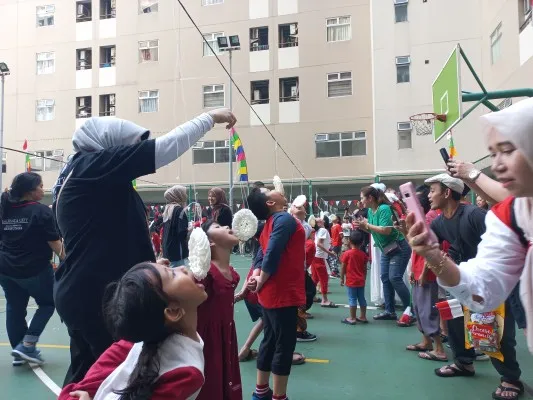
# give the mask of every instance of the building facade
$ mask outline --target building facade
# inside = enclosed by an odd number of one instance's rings
[[[434,144],[431,137],[416,135],[408,121],[410,115],[431,110],[431,84],[456,43],[460,42],[489,90],[525,86],[533,72],[533,28],[528,0],[454,0],[422,2],[403,0],[185,0],[181,1],[226,68],[230,69],[228,53],[218,51],[217,37],[238,34],[241,50],[233,52],[232,72],[235,83],[231,105],[239,120],[237,128],[245,149],[250,180],[270,181],[277,174],[285,181],[290,198],[303,192],[319,199],[349,199],[357,196],[360,188],[379,177],[394,184],[408,176],[416,180],[443,167],[437,150],[443,143]],[[42,173],[46,189],[53,185],[63,162],[72,151],[71,135],[89,116],[114,116],[131,120],[149,129],[156,138],[185,121],[210,109],[230,106],[230,81],[214,54],[176,0],[5,0],[0,5],[0,61],[7,62],[12,74],[6,78],[4,146],[19,150],[27,140],[33,170]],[[207,187],[228,185],[229,134],[217,127],[176,162],[136,182],[139,191],[148,202],[161,201],[164,188],[177,183],[189,185],[192,197],[205,198]],[[470,161],[486,155],[473,113],[454,133],[460,156]],[[5,154],[4,185],[24,169],[25,155],[8,150]],[[237,181],[234,191],[236,203],[241,203],[243,188]],[[463,88],[476,88],[474,79],[463,78]],[[297,167],[293,166],[282,147]]]

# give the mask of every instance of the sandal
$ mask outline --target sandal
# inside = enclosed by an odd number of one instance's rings
[[[516,399],[524,393],[524,389],[523,385],[520,381],[519,383],[513,385],[519,386],[519,388],[506,387],[501,384],[497,388],[501,390],[500,394],[497,394],[496,391],[492,393],[492,398],[496,400],[503,400]],[[514,396],[503,396],[501,395],[505,392],[509,392],[517,394]]]
[[[421,346],[418,344],[414,344],[412,345],[408,345],[406,348],[407,351],[411,351],[422,352],[432,351],[433,349],[432,347],[428,348],[425,348]]]
[[[326,308],[338,308],[338,307],[335,303],[331,302],[327,304],[321,304],[321,307]]]
[[[319,303],[323,300],[319,297],[317,297],[313,299],[313,302],[315,303]]]
[[[424,352],[420,352],[418,355],[419,358],[426,360],[443,362],[447,362],[448,360],[449,359],[445,356],[443,357],[439,357],[430,351],[426,351]]]
[[[356,317],[356,321],[360,323],[367,324],[370,322],[366,319],[365,320],[361,319],[358,317]]]
[[[306,359],[304,355],[302,353],[294,352],[293,354],[292,365],[300,365],[304,364]],[[295,356],[297,357],[295,360]]]
[[[453,364],[452,364],[436,369],[435,368],[435,373],[437,376],[446,378],[451,377],[457,377],[462,376],[467,377],[471,377],[475,375],[475,371],[470,371],[463,367],[459,365]],[[447,370],[453,372],[449,374],[448,374],[440,370],[445,367],[445,371]]]
[[[343,318],[345,319],[341,320],[341,323],[349,325],[356,325],[356,321],[349,321],[348,318]]]
[[[257,359],[258,353],[258,351],[251,348],[246,357],[241,357],[239,358],[239,362],[247,362],[252,360]]]

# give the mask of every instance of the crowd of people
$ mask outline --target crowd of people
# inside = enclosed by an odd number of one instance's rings
[[[241,400],[243,395],[239,363],[256,360],[257,376],[253,400],[286,400],[291,367],[305,362],[305,355],[295,352],[296,341],[313,341],[318,338],[307,330],[312,304],[328,309],[339,307],[328,298],[330,279],[345,287],[350,314],[339,322],[347,325],[368,324],[365,290],[370,269],[371,300],[382,308],[372,319],[394,321],[400,328],[416,324],[422,338],[405,349],[416,352],[420,359],[447,363],[446,343],[452,351],[454,361],[434,370],[438,377],[475,376],[474,361],[485,353],[502,379],[492,394],[493,399],[515,399],[525,391],[516,354],[516,325],[526,333],[529,349],[533,354],[533,330],[526,329],[533,321],[533,257],[531,250],[533,211],[533,98],[483,117],[495,180],[468,163],[452,158],[446,166],[448,172],[429,178],[415,190],[421,213],[407,209],[402,199],[411,194],[377,183],[361,189],[359,206],[340,215],[324,213],[307,217],[305,204],[289,204],[282,191],[269,189],[261,182],[254,183],[245,203],[259,221],[250,272],[242,279],[230,264],[231,254],[240,243],[232,228],[232,212],[222,188],[212,188],[208,194],[209,207],[204,215],[189,222],[186,187],[175,185],[164,193],[166,205],[150,224],[146,207],[130,182],[172,162],[219,122],[231,128],[237,120],[228,110],[217,110],[201,115],[153,141],[147,129],[117,118],[90,118],[73,136],[75,153],[55,184],[52,208],[40,203],[44,194],[41,176],[27,172],[18,175],[1,198],[0,282],[7,301],[6,322],[14,366],[45,362],[36,343],[56,309],[70,336],[71,361],[59,399],[162,399]],[[189,233],[197,226],[206,233],[211,251],[211,265],[205,279],[196,279],[187,267]],[[243,300],[255,326],[239,350],[234,319],[234,304]],[[458,300],[465,308],[454,318],[443,318],[437,305]],[[114,230],[107,230],[108,216],[101,212],[108,195],[121,205],[114,214]],[[38,308],[28,328],[25,317],[29,297],[35,298]],[[472,329],[480,321],[494,331],[487,337],[478,337]],[[464,201],[466,186],[478,195],[475,206]],[[55,274],[50,262],[53,252],[62,260]],[[257,351],[252,346],[262,332],[263,338]],[[398,304],[406,312],[398,319]]]

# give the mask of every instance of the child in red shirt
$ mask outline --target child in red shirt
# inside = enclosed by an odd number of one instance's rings
[[[367,269],[367,264],[369,260],[367,254],[360,249],[364,242],[364,233],[357,230],[350,233],[350,249],[343,253],[341,257],[341,273],[340,282],[341,286],[346,286],[349,300],[350,312],[350,317],[344,319],[340,322],[350,325],[354,325],[358,322],[365,323],[369,323],[366,316],[367,304],[364,293]],[[360,308],[360,317],[356,317],[357,305],[358,301]]]

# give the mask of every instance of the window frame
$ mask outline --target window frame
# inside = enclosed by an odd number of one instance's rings
[[[47,52],[42,52],[36,53],[36,75],[47,75],[54,74],[55,72],[55,62],[56,58],[55,55],[55,51],[49,51]],[[39,62],[43,62],[44,61],[53,61],[51,69],[53,69],[49,72],[39,73]],[[39,60],[39,55],[49,54],[52,57],[45,59]]]
[[[250,84],[250,102],[252,105],[265,104],[269,104],[270,102],[270,80],[268,79],[261,79],[263,80],[259,80],[251,81]],[[266,82],[266,88],[268,93],[268,97],[264,99],[263,98],[255,100],[254,98],[254,84],[260,84],[264,85]],[[255,89],[256,90],[262,90],[260,89]]]
[[[192,155],[192,164],[195,165],[209,164],[213,165],[218,164],[227,164],[229,160],[217,161],[216,155],[218,150],[225,150],[229,159],[229,151],[231,147],[230,140],[208,140],[206,141],[199,141],[194,145],[192,147],[193,154]],[[194,153],[197,151],[201,151],[203,152],[208,151],[212,151],[212,162],[195,162]],[[224,146],[217,146],[217,142],[221,142],[224,141]],[[207,143],[210,145],[206,146],[206,144]]]
[[[411,61],[411,57],[412,56],[409,55],[405,56],[396,56],[395,58],[396,72],[397,80],[396,84],[405,83],[410,83],[411,81],[410,69]],[[407,66],[409,74],[409,80],[405,81],[398,81],[398,68],[400,67],[404,67]],[[408,60],[402,62],[401,59],[406,59]]]
[[[337,132],[321,133],[315,134],[315,159],[347,158],[348,157],[363,157],[368,155],[368,141],[367,132],[363,130],[356,130],[354,131],[341,131]],[[364,154],[342,155],[343,151],[342,142],[355,142],[357,141],[365,141],[365,149]],[[318,155],[317,143],[339,143],[339,156],[324,156],[322,157]],[[350,139],[342,137],[347,134],[351,134],[352,136]],[[336,139],[331,139],[331,135],[336,135],[339,137]],[[365,136],[362,138],[356,136],[359,134],[363,134]]]
[[[332,43],[349,41],[352,40],[352,22],[351,15],[343,15],[345,16],[332,17],[326,18],[326,39],[327,43]],[[331,28],[343,27],[344,26],[349,26],[349,37],[348,39],[338,40],[331,40],[333,41],[328,40],[328,29]],[[340,23],[340,18],[349,18],[349,23]],[[334,24],[329,24],[330,19],[331,20],[335,20],[336,18],[337,22]]]
[[[36,101],[35,114],[35,118],[36,122],[46,122],[51,121],[55,119],[55,100],[53,99],[37,99]],[[38,119],[39,112],[37,111],[41,108],[50,108],[50,106],[52,110],[51,115],[51,117],[47,119]],[[41,105],[39,104],[43,102],[51,102],[51,105]]]
[[[159,89],[149,89],[145,90],[140,90],[138,93],[138,112],[141,114],[149,114],[159,112],[160,98],[160,93]],[[141,105],[143,100],[153,100],[151,99],[156,99],[156,109],[153,111],[142,111],[142,109]],[[152,92],[154,92],[157,94],[154,96],[152,96]],[[143,94],[147,94],[147,96],[143,96]]]
[[[159,62],[159,39],[150,39],[148,40],[142,40],[138,42],[138,44],[139,64],[141,64],[153,62]],[[142,54],[143,54],[143,50],[150,50],[151,57],[149,60],[147,60],[143,59]],[[156,50],[155,54],[156,56],[152,58],[152,50],[154,49]],[[151,46],[149,42],[156,42],[156,46]],[[140,45],[143,43],[147,43],[146,44],[145,46]]]
[[[36,6],[36,27],[39,28],[51,26],[55,26],[55,4],[46,4],[48,5],[44,5]],[[52,24],[40,25],[39,22],[41,18],[44,21],[48,18],[52,17]],[[40,17],[39,14],[39,9],[43,10],[42,11],[42,15]],[[48,8],[52,8],[52,11],[49,11]]]
[[[269,50],[269,40],[270,42],[269,33],[269,27],[267,26],[260,26],[258,27],[251,27],[249,30],[250,52],[264,51]],[[266,29],[267,31],[267,44],[265,45],[259,45],[260,38],[259,37],[259,30],[262,29]],[[257,31],[257,38],[252,38],[252,33],[253,31]],[[252,45],[257,42],[257,46]]]
[[[224,4],[224,0],[202,0],[201,3],[202,6],[212,6],[217,5]]]
[[[502,56],[501,49],[501,40],[503,35],[502,28],[502,21],[497,26],[492,32],[490,36],[490,47],[491,65],[493,65],[500,60]],[[498,51],[497,57],[495,57],[495,49],[497,45]]]
[[[202,85],[202,105],[204,109],[212,109],[221,108],[225,107],[226,102],[225,89],[225,84],[210,84],[206,85]],[[206,106],[205,95],[208,94],[213,94],[216,93],[222,93],[223,95],[223,104],[221,105],[210,106],[208,107]],[[214,90],[208,92],[207,93],[205,89],[210,87]],[[222,87],[222,90],[217,90],[218,85]]]
[[[523,0],[524,6],[523,4],[524,10],[524,15],[527,16],[532,12],[533,8],[532,3],[531,5],[531,0]]]
[[[326,74],[326,94],[328,99],[344,98],[347,97],[353,96],[353,76],[352,71],[342,71],[338,72],[331,72]],[[329,87],[330,82],[338,82],[347,81],[349,80],[351,82],[350,87],[350,94],[343,95],[339,96],[330,96],[330,85]],[[347,73],[351,74],[349,79],[345,78],[341,78],[341,74],[345,74]],[[330,79],[330,76],[337,74],[338,78],[334,79]]]
[[[29,156],[30,166],[33,171],[41,172],[52,171],[60,171],[63,165],[64,149],[55,149],[53,150],[39,150],[31,152],[33,154]],[[37,167],[32,161],[39,160],[42,160],[42,168]],[[47,169],[47,161],[54,164],[55,168],[48,167]],[[57,159],[53,161],[49,159],[56,157]]]
[[[413,143],[412,136],[413,126],[411,122],[409,121],[404,121],[402,122],[397,122],[397,132],[398,150],[408,150],[413,148]],[[401,147],[400,144],[400,136],[403,134],[407,134],[408,132],[410,136],[409,141],[410,139],[410,147]],[[409,125],[407,126],[402,126],[402,124],[405,125]]]
[[[225,36],[225,32],[212,32],[210,33],[205,33],[203,34],[202,45],[202,51],[203,57],[211,57],[215,55],[216,54],[218,55],[222,53],[219,47],[218,48],[218,43],[217,38]],[[206,41],[209,43],[215,52],[213,52],[207,46]],[[206,50],[211,53],[213,54],[206,54]],[[206,38],[209,35],[211,35],[211,39]],[[219,35],[217,36],[214,35]]]
[[[394,0],[395,21],[395,23],[400,23],[409,22],[409,11],[408,13],[409,0]],[[405,16],[406,16],[405,20],[398,21],[398,15],[397,10],[400,8],[405,8]]]

